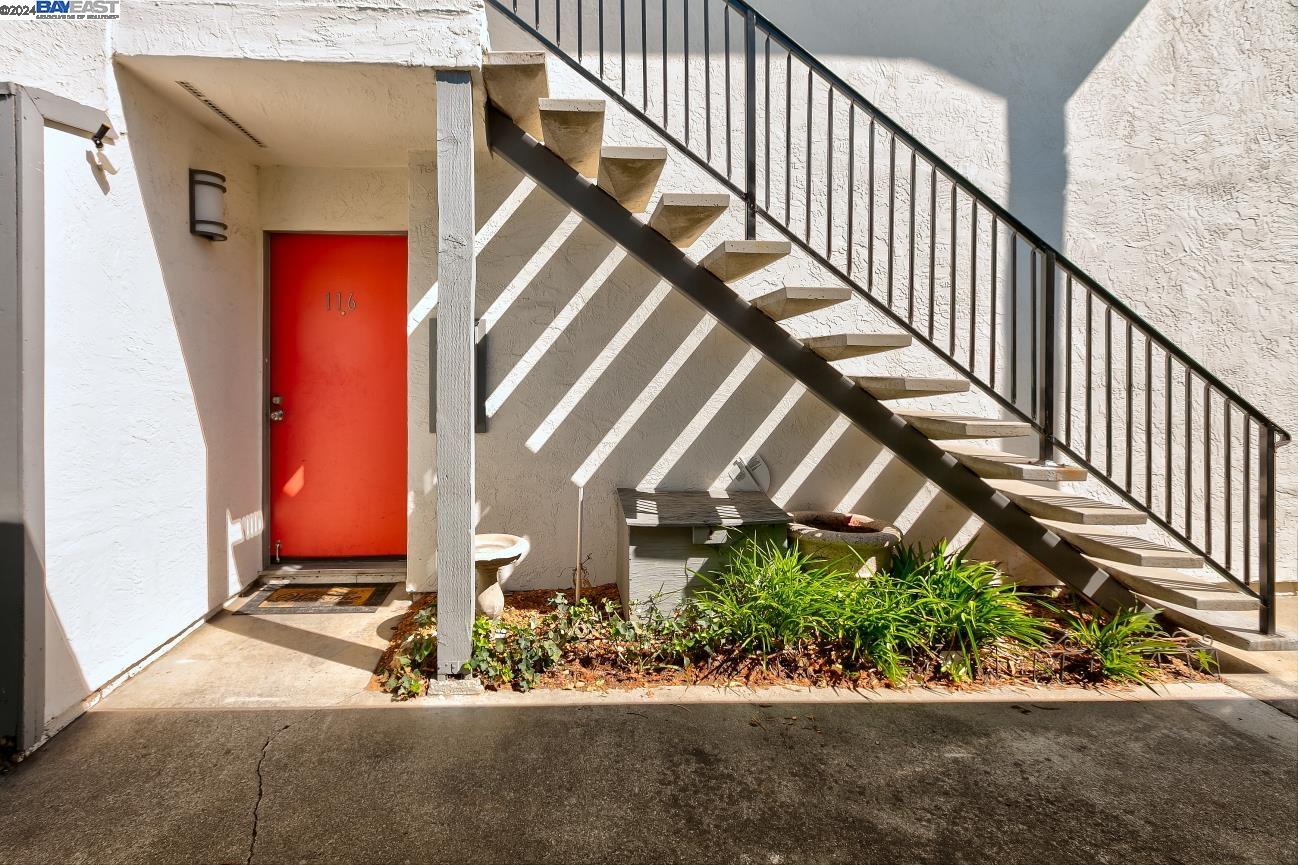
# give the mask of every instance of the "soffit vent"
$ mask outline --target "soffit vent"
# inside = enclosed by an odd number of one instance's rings
[[[222,108],[214,102],[201,91],[190,83],[185,81],[177,81],[176,83],[191,95],[260,148],[266,148],[266,145]]]

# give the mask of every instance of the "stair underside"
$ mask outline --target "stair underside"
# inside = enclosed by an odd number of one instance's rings
[[[1298,636],[1281,633],[1273,635],[1262,634],[1258,628],[1258,614],[1254,612],[1192,609],[1152,597],[1140,597],[1145,602],[1159,610],[1167,621],[1231,647],[1252,651],[1289,651],[1298,650]]]
[[[748,276],[788,255],[791,250],[791,244],[786,241],[744,240],[727,240],[720,244],[701,261],[700,265],[723,282],[733,282]]]
[[[730,207],[731,199],[727,194],[669,192],[662,195],[648,224],[679,248],[688,248]]]
[[[1071,495],[1065,492],[1019,480],[989,480],[988,483],[1035,516],[1082,525],[1141,525],[1148,521],[1144,514],[1129,508],[1079,496]]]
[[[849,301],[853,295],[851,289],[844,286],[809,287],[805,286],[786,286],[753,299],[750,303],[772,319],[778,321],[826,308]]]
[[[804,344],[828,360],[842,360],[889,351],[909,346],[912,341],[910,335],[893,333],[847,333],[808,337],[803,340]]]
[[[1204,563],[1201,557],[1188,551],[1163,545],[1140,537],[1125,534],[1105,526],[1080,526],[1043,518],[1042,522],[1086,555],[1126,564],[1158,568],[1201,568]]]
[[[1066,465],[1044,465],[1033,463],[1030,457],[976,446],[964,442],[952,441],[943,445],[955,458],[984,478],[990,480],[998,479],[1049,482],[1085,481],[1089,475],[1084,468]]]
[[[1165,568],[1148,568],[1091,556],[1093,562],[1107,571],[1134,592],[1144,596],[1198,610],[1256,611],[1261,605],[1258,600],[1224,579]]]
[[[597,185],[612,196],[630,212],[640,213],[645,211],[656,187],[667,159],[667,149],[662,147],[603,147],[600,154]]]
[[[899,411],[895,413],[928,437],[934,439],[983,439],[1027,436],[1031,434],[1031,427],[1023,422],[935,412]]]
[[[587,178],[597,178],[600,152],[602,148],[605,105],[603,100],[577,99],[540,99],[539,104],[540,120],[545,146]]]
[[[530,135],[539,140],[543,138],[538,101],[549,96],[545,52],[493,52],[484,57],[483,76],[488,98]]]
[[[890,400],[927,397],[938,395],[961,393],[969,390],[969,381],[962,379],[930,378],[915,376],[853,376],[854,381],[878,400]]]

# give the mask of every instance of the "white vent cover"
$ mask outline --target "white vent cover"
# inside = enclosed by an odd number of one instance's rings
[[[187,81],[177,81],[176,83],[191,95],[260,148],[267,148],[265,144],[234,118],[197,88]]]

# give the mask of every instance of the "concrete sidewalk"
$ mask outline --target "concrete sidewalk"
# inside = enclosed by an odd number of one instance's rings
[[[1052,699],[1051,694],[982,702],[926,702],[918,691],[909,702],[667,703],[543,706],[416,704],[304,709],[96,709],[0,781],[0,861],[17,863],[758,862],[1178,863],[1292,863],[1298,854],[1292,817],[1298,807],[1298,722],[1221,684],[1194,687],[1194,700]]]

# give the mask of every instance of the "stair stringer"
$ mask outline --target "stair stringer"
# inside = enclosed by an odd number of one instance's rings
[[[641,222],[598,186],[584,178],[490,103],[486,112],[488,147],[573,211],[739,337],[760,351],[767,359],[926,478],[1039,563],[1047,571],[1106,610],[1145,606],[1126,588],[953,457],[854,383],[834,366],[748,302],[653,229]]]

